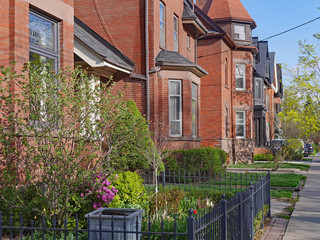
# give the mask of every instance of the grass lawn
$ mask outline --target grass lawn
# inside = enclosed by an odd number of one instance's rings
[[[274,163],[272,162],[255,162],[257,163],[249,164],[244,164],[230,165],[227,167],[232,168],[253,168],[251,169],[260,168],[266,168],[270,169],[274,168]],[[299,169],[302,171],[308,171],[310,165],[306,164],[292,163],[283,163],[280,168],[285,169]]]
[[[293,191],[283,190],[271,190],[271,197],[274,198],[292,198]]]
[[[290,173],[285,173],[287,174],[271,174],[271,187],[297,187],[299,184],[301,180],[305,180],[307,178],[303,175],[299,175]]]

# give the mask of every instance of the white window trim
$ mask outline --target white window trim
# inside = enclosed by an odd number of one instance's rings
[[[244,123],[242,124],[237,123],[237,117],[236,119],[236,128],[237,126],[238,125],[243,125],[244,127],[244,136],[237,136],[235,131],[236,138],[238,138],[242,139],[246,138],[246,111],[236,111],[235,117],[236,116],[237,116],[237,113],[243,113],[244,119],[243,117]]]
[[[234,25],[234,38],[237,40],[241,40],[245,41],[246,39],[246,26],[242,25]],[[237,31],[237,29],[241,29],[240,28],[242,29],[243,27],[244,31],[244,32]],[[240,35],[238,36],[240,37],[236,37],[236,34]]]
[[[239,90],[246,90],[246,64],[242,64],[243,63],[239,64],[235,64],[235,79],[237,84],[237,78],[238,76],[236,74],[236,70],[237,66],[244,66],[244,73],[243,80],[243,84],[242,88],[237,88],[237,87],[234,89]]]
[[[180,80],[169,80],[169,84],[168,88],[169,92],[169,109],[168,107],[169,115],[169,136],[172,137],[181,137],[182,135],[182,122],[183,124],[182,118],[183,114],[182,116],[183,109],[182,111],[182,81]],[[180,120],[180,134],[171,134],[171,121],[170,106],[171,106],[170,84],[172,82],[178,82],[180,86],[180,96],[179,94],[180,100],[179,104],[180,110],[181,110],[179,116]],[[177,96],[176,94],[175,96]],[[177,121],[176,119],[175,121]]]
[[[193,123],[192,126],[192,135],[193,137],[197,137],[198,133],[198,106],[198,85],[197,85],[193,83],[192,84],[192,88],[193,88],[194,85],[196,89],[196,96],[194,97],[192,93],[192,89],[191,88],[191,112],[192,110],[193,100],[195,100],[196,104],[196,113],[195,126],[195,130],[196,134],[193,134]]]

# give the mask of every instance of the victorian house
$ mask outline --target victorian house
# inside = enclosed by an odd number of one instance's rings
[[[270,143],[275,137],[275,119],[280,110],[281,100],[283,96],[282,73],[281,65],[276,63],[276,56],[275,52],[269,52],[267,41],[259,41],[257,37],[253,38],[254,45],[259,49],[259,53],[255,55],[254,68],[254,84],[255,88],[254,101],[254,113],[255,135],[255,154],[271,151],[269,150]]]
[[[133,71],[121,79],[116,79],[119,87],[126,85],[125,96],[134,100],[142,114],[150,121],[151,130],[158,133],[160,137],[170,138],[170,148],[178,149],[199,147],[201,138],[200,105],[200,94],[201,78],[207,74],[206,70],[197,64],[196,51],[197,45],[195,40],[208,32],[206,28],[194,13],[194,3],[189,0],[174,1],[170,0],[155,0],[123,1],[75,0],[75,14],[83,24],[87,25],[90,29],[117,48],[135,63]]]
[[[228,152],[230,157],[230,163],[235,163],[252,161],[254,150],[254,107],[253,103],[254,97],[253,74],[254,55],[258,53],[257,48],[252,45],[252,30],[256,27],[256,23],[250,16],[239,0],[198,0],[196,10],[197,15],[209,31],[207,35],[198,39],[198,64],[208,71],[208,75],[202,78],[201,89],[201,115],[202,145],[209,146],[218,147]]]

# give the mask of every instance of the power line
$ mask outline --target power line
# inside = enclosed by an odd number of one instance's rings
[[[257,42],[255,43],[259,43],[267,40],[284,34],[299,28],[311,23],[315,21],[320,19],[320,16],[311,20],[301,24],[289,29],[276,34],[272,35]],[[200,58],[206,57],[208,56],[220,54],[231,51],[232,50],[225,50],[220,52],[209,54],[203,56],[197,57]],[[249,44],[243,45],[240,46],[252,46],[252,43]]]

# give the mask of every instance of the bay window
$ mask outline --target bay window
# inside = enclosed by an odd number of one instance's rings
[[[236,86],[236,90],[245,90],[246,76],[246,65],[244,64],[236,64],[235,66],[235,70]]]
[[[172,136],[182,136],[182,91],[181,80],[169,80],[169,128],[170,126],[169,135]]]
[[[196,84],[192,84],[192,136],[195,137],[197,136],[197,91],[198,89]]]
[[[236,111],[236,137],[239,138],[245,138],[246,136],[246,125],[245,127],[246,120],[245,111]]]

